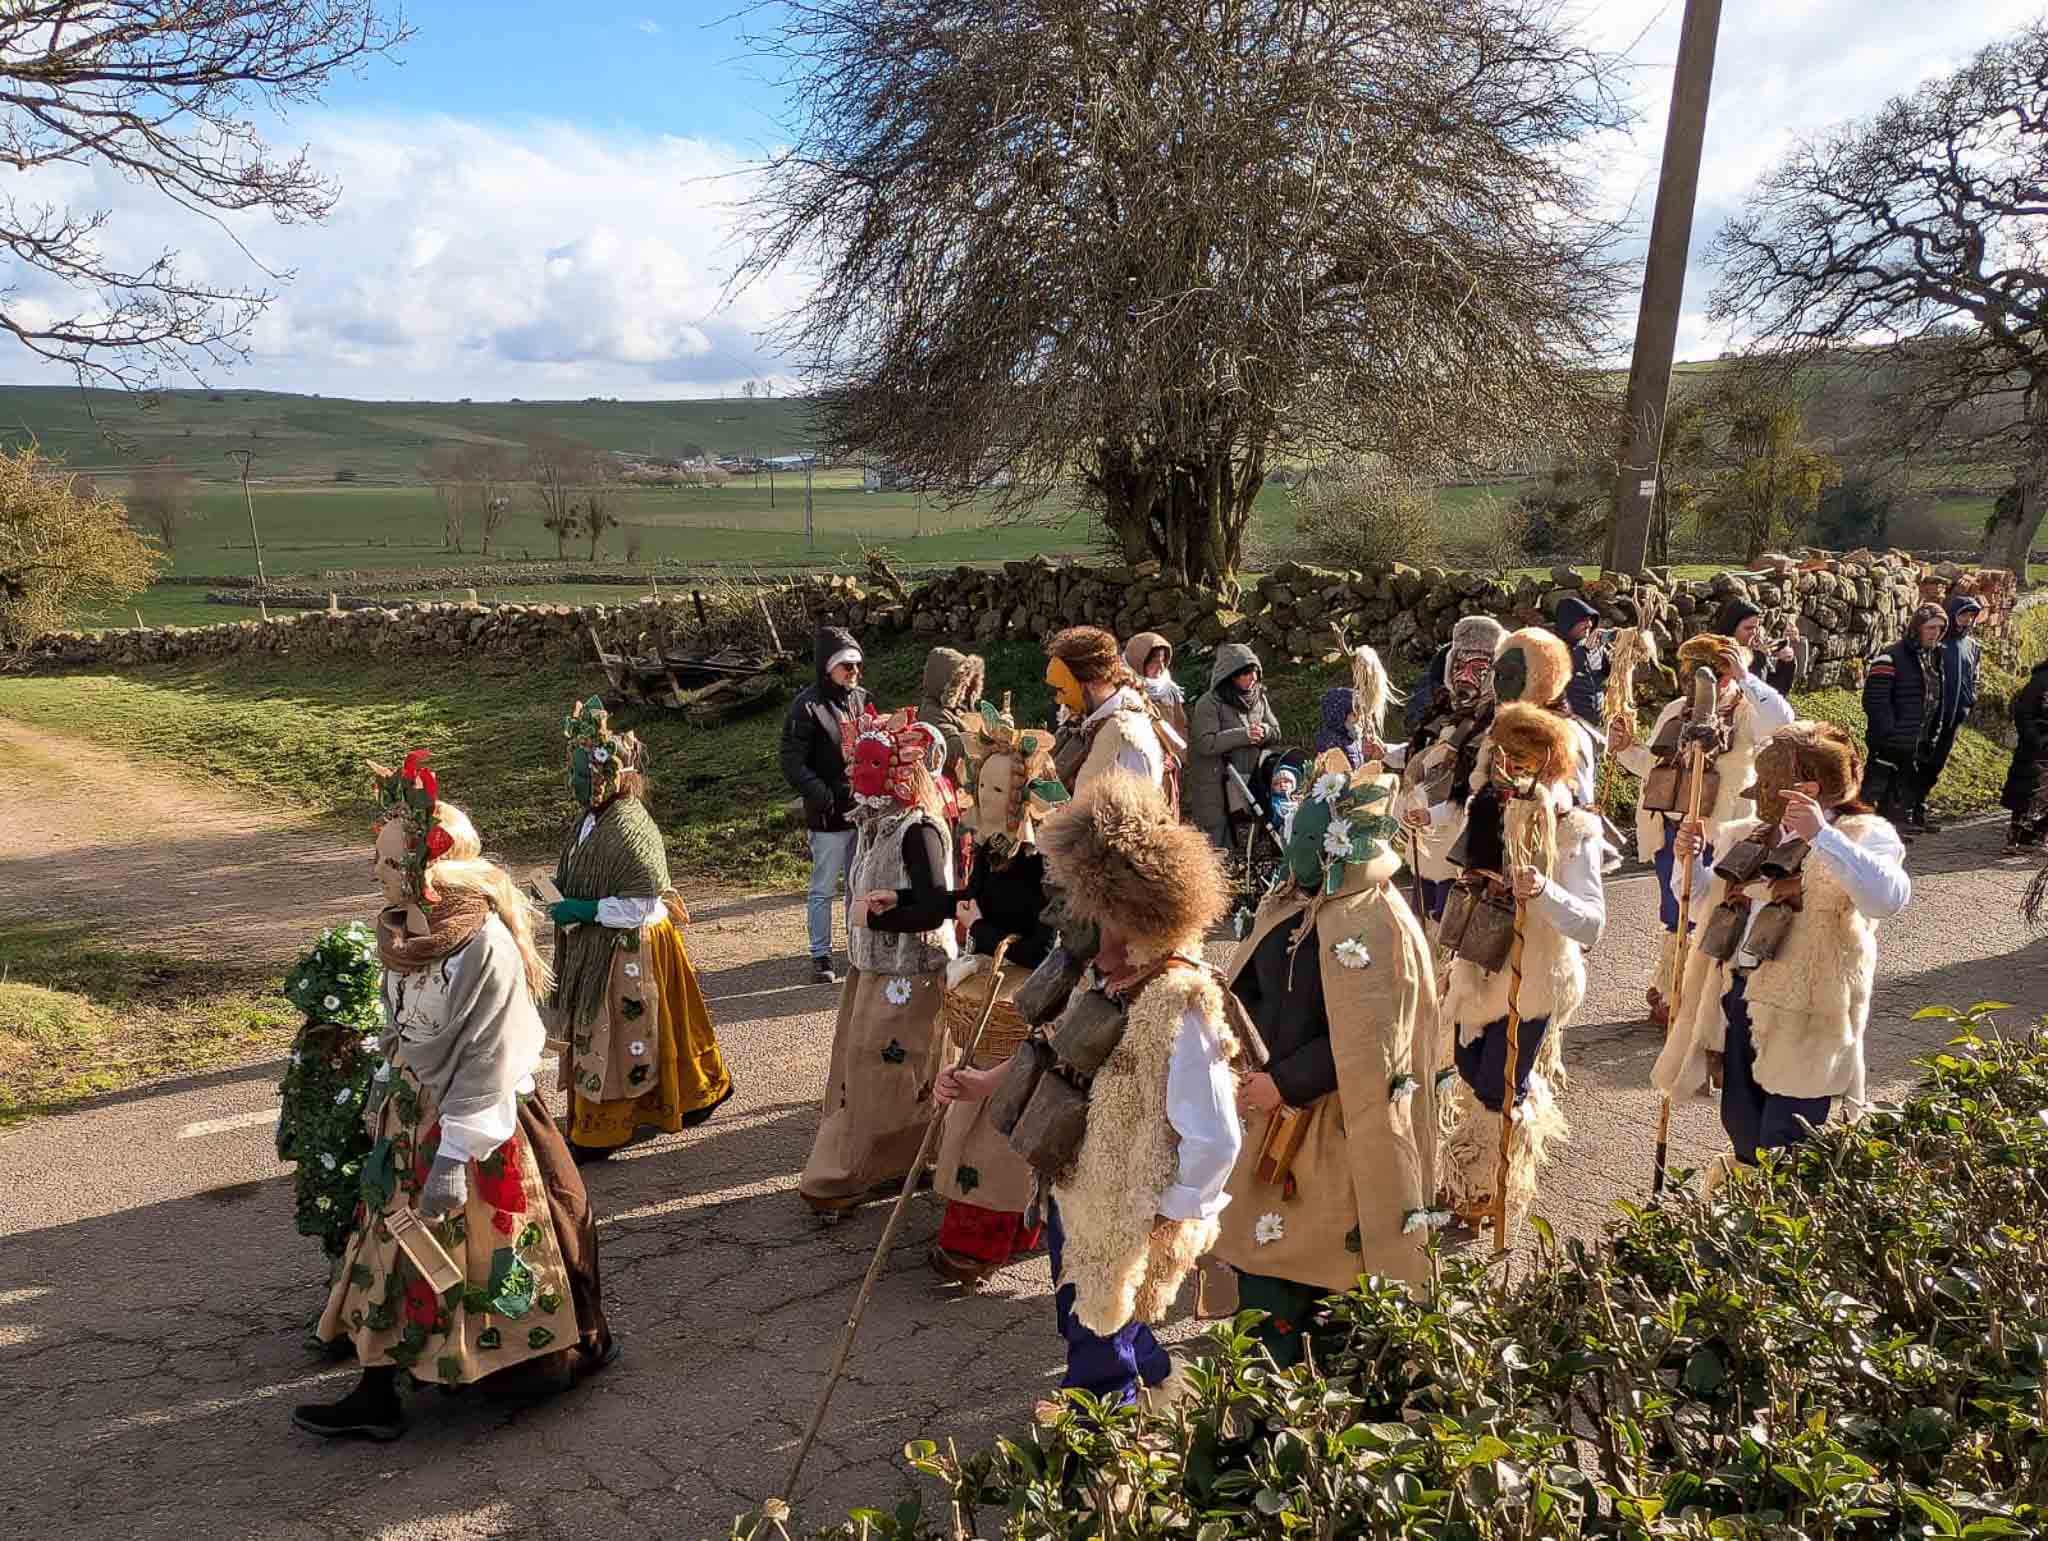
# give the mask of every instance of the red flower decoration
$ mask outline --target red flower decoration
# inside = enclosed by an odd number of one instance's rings
[[[430,860],[437,860],[449,851],[453,844],[452,836],[443,828],[437,825],[428,831],[426,838],[426,850]]]
[[[408,753],[401,767],[400,774],[402,779],[420,787],[430,800],[438,800],[438,780],[435,772],[427,768],[427,763],[431,758],[431,752],[423,750],[415,750]]]
[[[512,1214],[503,1210],[493,1212],[492,1221],[493,1228],[500,1234],[509,1237],[514,1233],[516,1222]]]
[[[521,1173],[519,1137],[516,1132],[487,1160],[476,1163],[478,1191],[495,1209],[515,1214],[524,1213],[528,1206]]]
[[[431,1331],[439,1319],[440,1299],[428,1281],[416,1277],[406,1285],[404,1312],[406,1319]]]

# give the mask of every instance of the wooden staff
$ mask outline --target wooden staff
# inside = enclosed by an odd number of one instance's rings
[[[933,1156],[947,1109],[939,1106],[928,1125],[925,1136],[896,1201],[838,1341],[831,1370],[784,1487],[784,1496],[794,1496],[797,1479],[824,1421],[837,1384],[844,1371],[865,1310],[924,1169]],[[955,1068],[971,1066],[997,1004],[1004,958],[1016,937],[1005,937],[998,945],[991,961],[989,994],[971,1038],[955,1064]]]
[[[1508,1195],[1511,1144],[1517,1097],[1519,1046],[1521,1023],[1519,1000],[1521,987],[1526,907],[1518,895],[1514,900],[1515,908],[1513,932],[1508,963],[1510,978],[1508,1004],[1501,1135],[1496,1169],[1494,1203],[1495,1254],[1504,1253],[1507,1247]]]
[[[1695,861],[1687,859],[1680,877],[1680,902],[1672,981],[1665,997],[1669,1003],[1667,1032],[1682,1029],[1682,993],[1689,951]],[[1694,701],[1694,734],[1690,754],[1686,823],[1697,824],[1700,814],[1707,747],[1699,734],[1701,727],[1700,707],[1704,688],[1719,691],[1709,670],[1695,670]],[[1666,1184],[1669,1129],[1673,1106],[1672,1096],[1668,1092],[1661,1097],[1653,1167],[1652,1198],[1660,1197]],[[1704,719],[1710,729],[1713,718]]]

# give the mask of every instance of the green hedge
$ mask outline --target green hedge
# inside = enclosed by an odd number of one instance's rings
[[[2005,1537],[2041,1533],[2048,1497],[2048,1039],[2002,1040],[1982,1007],[1953,1016],[1962,1028],[1953,1051],[1925,1060],[1926,1082],[1903,1106],[1878,1108],[1700,1199],[1688,1179],[1660,1209],[1626,1205],[1598,1244],[1559,1240],[1537,1222],[1533,1261],[1509,1284],[1485,1257],[1446,1258],[1427,1301],[1376,1283],[1335,1299],[1332,1327],[1312,1365],[1278,1374],[1240,1323],[1211,1330],[1191,1399],[1165,1418],[1105,1409],[1076,1396],[1052,1424],[962,1457],[928,1440],[907,1447],[908,1464],[950,1489],[950,1512],[860,1510],[824,1535],[890,1541],[956,1536],[1046,1541],[1088,1538],[1579,1537]],[[738,1521],[736,1537],[789,1534],[776,1506]]]

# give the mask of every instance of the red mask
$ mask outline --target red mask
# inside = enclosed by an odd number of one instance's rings
[[[928,773],[935,745],[942,744],[934,730],[917,722],[915,709],[905,708],[885,720],[871,708],[859,721],[844,721],[841,727],[842,752],[848,767],[849,785],[857,800],[871,805],[885,798],[904,808],[918,801],[922,771]]]

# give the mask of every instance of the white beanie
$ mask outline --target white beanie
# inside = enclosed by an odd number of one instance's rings
[[[843,664],[860,664],[863,660],[863,654],[858,647],[850,646],[841,649],[830,656],[826,665],[826,674]]]

